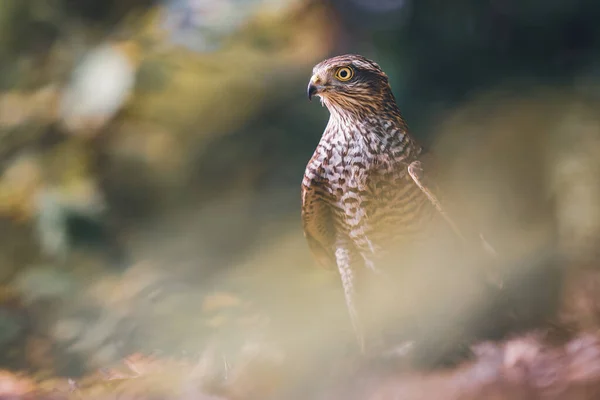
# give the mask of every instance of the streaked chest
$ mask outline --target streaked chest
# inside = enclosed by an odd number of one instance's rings
[[[370,127],[358,125],[348,130],[332,129],[328,127],[311,160],[307,169],[307,176],[322,187],[331,200],[342,203],[346,197],[358,194],[367,200],[374,201],[383,200],[392,195],[394,191],[408,183],[407,164],[405,160],[407,153],[401,143],[402,137],[397,137],[395,142],[381,134],[375,135]]]

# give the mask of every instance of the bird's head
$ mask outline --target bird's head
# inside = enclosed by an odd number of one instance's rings
[[[362,56],[349,54],[334,57],[323,61],[315,66],[307,90],[309,100],[318,95],[330,111],[349,111],[362,109],[366,107],[375,110],[391,100],[395,104],[387,77],[378,64]]]

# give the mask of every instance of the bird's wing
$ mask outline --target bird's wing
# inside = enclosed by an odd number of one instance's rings
[[[419,159],[412,162],[408,167],[409,174],[417,186],[421,189],[459,238],[466,242],[466,237],[456,223],[453,221],[448,212],[443,206],[443,196],[435,182],[436,176],[436,171],[439,171],[435,156],[432,153],[428,152],[420,155]],[[482,234],[478,234],[481,244],[488,253],[495,254],[495,251],[489,243],[484,238]]]
[[[437,169],[436,160],[432,153],[426,153],[421,155],[418,159],[409,164],[408,169],[409,174],[415,183],[427,197],[448,224],[455,234],[467,245],[471,243],[443,206],[440,200],[442,196],[435,183],[435,172]],[[483,250],[490,256],[494,258],[498,255],[495,250],[485,239],[483,234],[479,233],[479,243]],[[498,271],[488,271],[488,278],[492,280],[495,285],[502,287],[502,277],[498,276]]]
[[[335,235],[335,230],[333,222],[333,217],[330,207],[325,200],[321,198],[312,186],[303,184],[301,193],[302,201],[301,213],[304,235],[308,243],[311,252],[316,261],[321,267],[328,268],[332,268],[336,266],[335,259],[334,247]]]
[[[432,153],[426,152],[428,153],[421,154],[418,160],[416,160],[409,164],[408,169],[409,174],[415,183],[427,197],[458,237],[462,240],[466,242],[466,240],[463,234],[459,228],[449,215],[442,205],[441,199],[441,195],[435,183],[435,175],[436,167],[435,158]]]

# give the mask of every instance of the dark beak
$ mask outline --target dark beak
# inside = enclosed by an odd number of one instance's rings
[[[307,94],[309,101],[311,101],[313,96],[318,92],[318,86],[311,82],[310,82],[307,89]]]
[[[323,82],[318,74],[314,74],[311,78],[307,89],[307,94],[309,101],[312,100],[312,97],[317,94],[321,93],[325,88]]]

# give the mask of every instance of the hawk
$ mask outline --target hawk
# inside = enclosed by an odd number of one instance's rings
[[[311,252],[317,263],[324,267],[337,268],[340,274],[347,307],[361,350],[365,349],[364,334],[357,310],[355,295],[355,275],[358,268],[366,268],[379,273],[378,262],[390,247],[400,243],[408,243],[424,232],[424,227],[437,215],[442,215],[459,236],[459,230],[445,214],[426,179],[421,163],[425,154],[422,147],[410,134],[398,107],[387,77],[378,64],[360,55],[342,55],[325,60],[314,67],[307,91],[309,100],[318,95],[330,113],[330,118],[320,141],[306,168],[301,187],[303,230]]]

